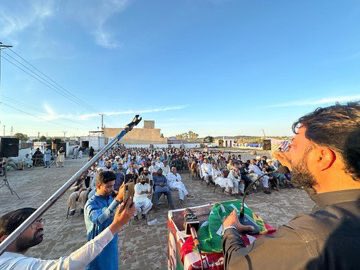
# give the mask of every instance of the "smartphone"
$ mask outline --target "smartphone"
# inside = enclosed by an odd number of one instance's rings
[[[243,233],[251,235],[256,235],[260,233],[260,229],[258,225],[257,225],[255,221],[254,221],[245,214],[243,217],[240,217],[239,215],[239,220],[242,225],[249,225],[253,227],[254,229],[251,231],[247,231],[243,232]]]

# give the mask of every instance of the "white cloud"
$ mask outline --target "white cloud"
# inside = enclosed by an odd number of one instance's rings
[[[88,114],[59,114],[55,112],[53,108],[49,105],[45,103],[43,107],[46,113],[46,114],[39,116],[43,119],[47,121],[62,119],[77,120],[87,120],[95,117],[99,117],[99,114],[101,113],[107,116],[127,115],[144,114],[170,111],[186,109],[187,105],[182,105],[162,107],[146,109],[132,110],[120,111],[106,112],[99,112]]]
[[[360,100],[360,95],[355,95],[351,96],[328,97],[315,100],[304,100],[290,101],[282,103],[271,105],[267,107],[274,108],[282,107],[303,106],[321,105],[328,104],[333,104],[337,102],[345,102],[356,101]]]
[[[53,1],[48,0],[44,1],[30,1],[28,5],[26,2],[17,3],[13,3],[8,5],[0,5],[0,36],[6,37],[9,39],[15,39],[16,41],[16,36],[28,28],[34,26],[39,29],[43,27],[43,24],[45,20],[53,15],[55,6]]]
[[[67,7],[65,11],[70,17],[72,19],[79,22],[87,32],[93,36],[95,41],[98,45],[107,49],[112,49],[120,47],[121,43],[116,39],[116,31],[120,28],[118,26],[111,28],[109,21],[116,15],[120,14],[122,12],[128,7],[130,0],[92,0],[90,6],[89,1],[73,1],[69,2]]]

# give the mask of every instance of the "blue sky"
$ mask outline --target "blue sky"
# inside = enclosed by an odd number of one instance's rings
[[[144,119],[154,120],[166,137],[192,130],[201,136],[214,135],[262,135],[262,128],[267,135],[290,135],[292,121],[319,106],[326,106],[339,101],[360,100],[360,1],[264,1],[218,0],[139,1],[123,0],[60,0],[32,1],[14,0],[0,2],[0,41],[13,46],[12,50],[2,49],[2,76],[0,94],[0,112],[1,130],[5,123],[7,135],[12,125],[14,131],[34,135],[38,133],[50,136],[62,135],[64,130],[69,135],[84,135],[100,126],[100,113],[105,113],[104,122],[106,127],[121,127],[131,120],[135,113],[141,113]],[[31,70],[35,67],[58,84],[56,88],[46,86],[13,65],[9,60],[26,70],[22,63]],[[66,98],[58,92],[70,91],[72,97]],[[34,66],[22,62],[18,54]]]

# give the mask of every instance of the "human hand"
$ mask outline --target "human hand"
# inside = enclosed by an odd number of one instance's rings
[[[115,198],[116,201],[121,202],[125,199],[124,198],[126,190],[126,185],[123,183],[120,187],[117,194]]]
[[[289,156],[289,152],[283,152],[277,151],[273,153],[273,156],[284,166],[286,166],[290,171],[291,169],[291,161]]]
[[[242,225],[240,222],[238,218],[238,215],[236,210],[233,210],[230,214],[223,222],[223,228],[229,227],[230,226],[234,226],[241,234],[241,232],[252,231],[254,230],[253,226],[247,225]]]
[[[135,212],[135,205],[134,205],[132,197],[129,197],[126,201],[121,203],[116,210],[115,213],[113,221],[109,227],[113,234],[118,233],[121,228],[130,221],[130,219],[134,216]]]

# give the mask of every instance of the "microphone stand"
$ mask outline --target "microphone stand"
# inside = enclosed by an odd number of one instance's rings
[[[65,183],[46,201],[30,216],[14,231],[0,244],[0,255],[5,251],[7,247],[19,237],[21,233],[22,233],[53,205],[57,201],[77,180],[82,174],[86,171],[106,152],[112,147],[123,137],[135,127],[142,119],[139,115],[136,115],[132,121],[114,138],[101,150],[90,160],[76,173]]]
[[[254,230],[246,232],[248,234],[258,234],[260,231],[260,229],[258,225],[254,222],[245,216],[245,208],[244,206],[246,197],[248,192],[255,184],[259,182],[259,180],[265,176],[266,176],[270,173],[265,173],[260,176],[248,186],[244,192],[244,197],[243,195],[242,203],[240,211],[239,219],[240,223],[244,225],[248,225],[253,226]],[[272,173],[276,172],[276,170],[273,172]]]

